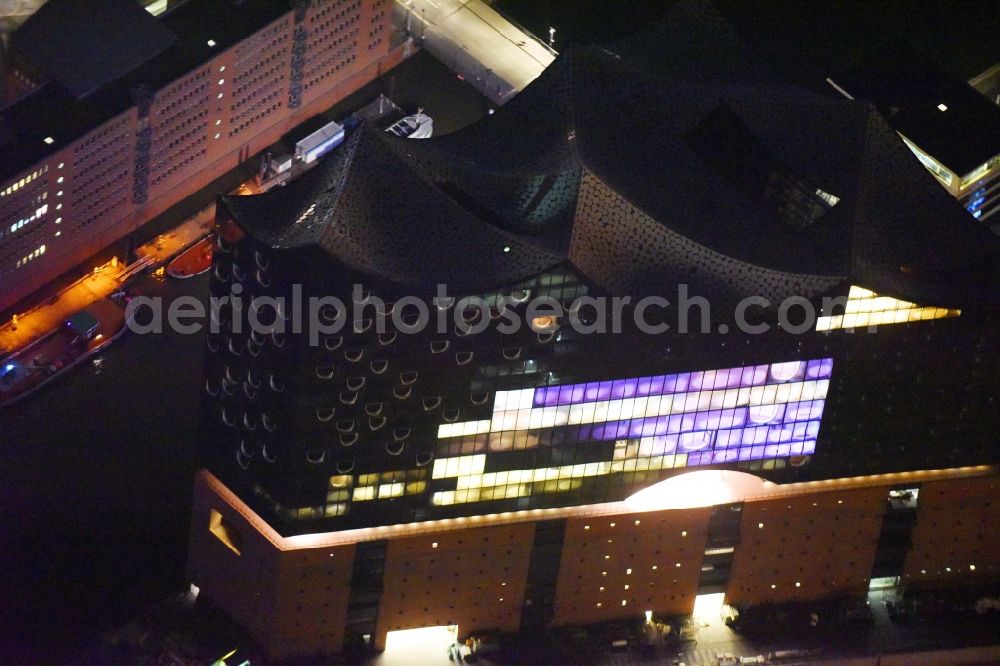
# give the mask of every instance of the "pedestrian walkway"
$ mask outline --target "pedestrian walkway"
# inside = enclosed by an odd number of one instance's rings
[[[214,219],[214,202],[180,226],[155,238],[137,249],[137,261],[128,267],[117,256],[85,275],[26,312],[16,315],[10,320],[0,325],[0,355],[15,351],[29,344],[63,323],[71,316],[120,289],[126,281],[139,271],[164,264],[172,257],[209,233]]]
[[[506,19],[481,0],[396,0],[398,25],[418,43],[497,104],[503,104],[537,77],[555,58],[556,52],[535,36]]]
[[[215,214],[215,204],[213,203],[182,224],[158,236],[136,249],[136,257],[141,260],[150,257],[152,265],[161,265],[180,252],[203,238],[210,233],[214,224]]]
[[[15,316],[0,327],[0,355],[12,352],[25,346],[63,323],[70,316],[86,308],[96,301],[106,297],[120,288],[119,274],[121,270],[121,263],[115,258],[102,266],[95,267],[92,273],[85,275],[56,294],[52,298],[24,313]]]

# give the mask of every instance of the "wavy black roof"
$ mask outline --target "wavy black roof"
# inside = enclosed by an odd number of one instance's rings
[[[563,258],[482,220],[429,181],[415,163],[399,150],[406,144],[395,144],[390,135],[365,126],[353,133],[325,162],[287,186],[264,195],[247,197],[224,197],[224,202],[233,217],[261,240],[273,246],[286,248],[317,244],[352,269],[388,282],[417,287],[431,287],[438,283],[454,284],[473,291],[511,282],[541,272],[560,263]]]
[[[277,248],[316,244],[345,264],[394,283],[420,285],[444,282],[469,291],[509,284],[567,260],[586,279],[608,291],[636,295],[662,293],[683,281],[705,294],[736,298],[755,293],[772,298],[825,293],[850,281],[889,295],[942,306],[994,299],[999,291],[997,238],[976,223],[925,171],[871,104],[820,96],[782,81],[747,51],[708,1],[683,0],[643,32],[612,44],[571,46],[539,78],[495,114],[457,133],[427,140],[405,140],[363,126],[310,173],[285,188],[255,197],[225,197],[222,204],[248,233]]]

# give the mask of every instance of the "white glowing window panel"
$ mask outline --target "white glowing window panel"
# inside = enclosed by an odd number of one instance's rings
[[[396,482],[397,483],[382,484],[378,486],[378,498],[381,499],[399,497],[404,494],[404,484],[400,482]]]
[[[375,498],[375,488],[371,486],[355,488],[353,492],[353,501],[361,501],[370,500]]]
[[[533,447],[541,431],[572,425],[575,442],[615,441],[610,461],[484,474],[487,453],[435,459],[432,475],[435,479],[456,477],[456,490],[435,492],[431,502],[437,506],[569,491],[581,486],[583,478],[620,473],[653,471],[811,455],[814,451],[833,367],[833,359],[825,358],[656,376],[496,392],[492,420],[441,425],[439,436],[443,439],[488,433],[502,443],[507,436],[532,433],[524,440]]]
[[[823,331],[857,328],[945,318],[960,316],[961,310],[917,305],[913,303],[884,296],[858,286],[851,286],[843,315],[823,316],[817,319],[816,330]]]

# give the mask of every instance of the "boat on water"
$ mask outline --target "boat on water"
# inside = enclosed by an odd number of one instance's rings
[[[126,328],[124,293],[97,301],[88,308],[73,315],[59,326],[32,343],[0,360],[0,408],[9,406],[31,395],[57,378],[99,352],[120,336]]]
[[[203,273],[211,269],[214,243],[213,236],[211,235],[204,238],[179,254],[167,265],[166,272],[169,276],[179,279],[186,279]]]
[[[415,139],[430,138],[433,133],[433,122],[431,117],[423,113],[421,108],[416,114],[406,116],[384,130],[387,132],[400,137]]]

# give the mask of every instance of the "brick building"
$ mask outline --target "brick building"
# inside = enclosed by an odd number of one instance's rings
[[[96,4],[79,0],[53,0],[45,4],[12,35],[0,117],[0,311],[7,308],[270,145],[300,123],[327,108],[401,60],[403,48],[391,49],[390,0],[319,0],[296,2],[190,0],[155,18],[133,0],[110,0]]]

